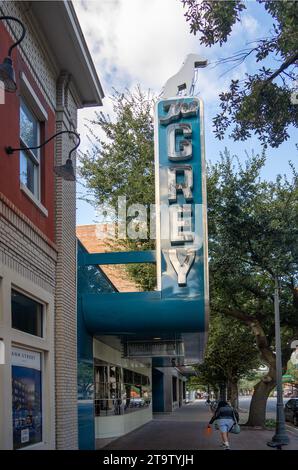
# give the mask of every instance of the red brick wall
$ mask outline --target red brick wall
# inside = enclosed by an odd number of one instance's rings
[[[16,93],[5,93],[5,104],[0,104],[0,192],[6,196],[21,212],[51,240],[55,241],[54,195],[54,175],[53,171],[54,161],[54,139],[41,150],[41,203],[48,211],[48,216],[45,216],[25,194],[20,188],[19,167],[19,152],[16,152],[12,155],[7,155],[4,149],[7,146],[19,148],[20,144],[19,137],[20,133],[19,126],[20,95],[19,90],[19,81],[20,71],[24,72],[36,94],[47,112],[48,116],[48,120],[43,127],[41,134],[41,142],[55,133],[55,113],[49,106],[43,96],[24,61],[20,55],[17,46],[13,51],[12,55],[18,89]],[[7,55],[8,49],[11,44],[11,39],[2,22],[0,22],[0,63]]]

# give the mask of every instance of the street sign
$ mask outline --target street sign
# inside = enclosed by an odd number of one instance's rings
[[[295,382],[294,377],[292,375],[288,374],[284,375],[282,377],[282,382],[284,383],[288,383]]]

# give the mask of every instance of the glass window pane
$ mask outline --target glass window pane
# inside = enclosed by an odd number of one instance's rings
[[[12,347],[12,408],[13,430],[13,449],[19,449],[42,441],[42,390],[41,353],[24,349]]]
[[[26,155],[22,150],[20,153],[20,180],[23,184],[27,186],[27,160]]]
[[[27,147],[31,147],[38,146],[38,121],[31,112],[22,100],[20,110],[20,136],[24,143]],[[37,155],[38,150],[32,150],[35,155]]]
[[[43,305],[13,290],[11,299],[12,315],[12,327],[30,334],[42,337],[42,319]]]
[[[36,171],[37,173],[38,169],[29,156],[23,151],[21,151],[20,154],[20,179],[23,184],[34,194],[37,196]]]

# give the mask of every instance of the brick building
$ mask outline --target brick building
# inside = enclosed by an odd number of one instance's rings
[[[4,355],[0,370],[0,449],[8,449],[28,447],[38,449],[76,449],[78,445],[77,418],[77,337],[76,282],[75,184],[53,174],[53,166],[63,164],[77,141],[68,134],[60,135],[39,150],[15,152],[10,156],[5,153],[4,147],[37,146],[58,132],[64,130],[77,131],[77,110],[86,106],[102,105],[103,91],[72,4],[68,1],[0,2],[0,16],[12,16],[22,21],[26,29],[25,38],[12,52],[17,88],[15,93],[6,92],[4,104],[0,105],[0,341]],[[20,37],[21,29],[17,22],[2,20],[0,24],[0,63],[7,55],[8,48]]]
[[[77,237],[89,253],[104,253],[121,250],[121,246],[116,244],[116,242],[112,237],[99,238],[97,235],[98,228],[104,232],[108,230],[107,224],[98,225],[92,224],[88,225],[80,225],[76,227],[76,231]],[[125,266],[117,264],[119,265],[113,265],[101,266],[101,268],[104,273],[119,292],[134,292],[142,290],[133,279],[129,276]]]

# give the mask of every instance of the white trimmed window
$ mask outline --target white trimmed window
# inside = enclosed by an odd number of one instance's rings
[[[40,149],[33,150],[20,150],[20,180],[23,185],[27,187],[32,194],[38,199],[40,199]],[[23,99],[21,99],[20,110],[20,147],[34,147],[40,145],[40,123]]]
[[[21,71],[20,90],[21,94],[20,107],[20,147],[32,147],[40,145],[41,126],[48,121],[48,115],[42,104],[25,74]],[[41,174],[41,149],[29,150],[20,151],[20,180],[21,188],[39,209],[47,216],[47,210],[41,203],[40,172]]]

